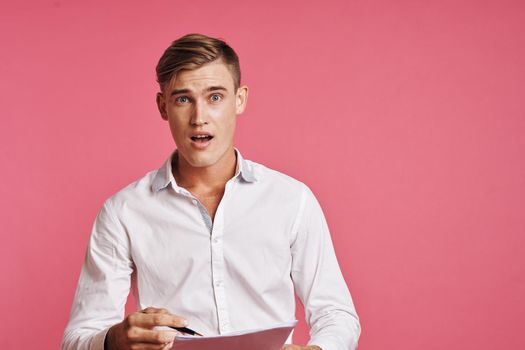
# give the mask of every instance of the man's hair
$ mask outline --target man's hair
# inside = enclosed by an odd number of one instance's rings
[[[167,48],[157,64],[156,69],[157,81],[162,92],[174,76],[181,70],[191,70],[196,69],[205,64],[220,59],[226,64],[233,78],[236,91],[240,85],[240,80],[241,76],[238,56],[232,48],[222,40],[204,35],[200,34],[188,34],[176,40]]]

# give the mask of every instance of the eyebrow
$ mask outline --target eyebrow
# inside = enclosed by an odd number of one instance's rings
[[[170,95],[172,96],[180,94],[185,94],[193,92],[189,89],[176,89],[172,91]],[[211,86],[206,89],[205,92],[218,91],[222,90],[223,91],[227,91],[227,89],[225,87],[221,86]]]

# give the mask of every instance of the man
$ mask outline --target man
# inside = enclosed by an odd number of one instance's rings
[[[285,175],[243,158],[233,143],[237,115],[245,110],[249,89],[240,83],[240,69],[237,55],[224,41],[192,33],[177,40],[164,52],[157,66],[157,78],[161,91],[157,95],[157,104],[162,118],[168,122],[177,148],[162,167],[123,189],[106,200],[95,221],[61,349],[169,349],[177,332],[158,326],[189,327],[204,335],[223,334],[237,330],[268,327],[295,319],[294,289],[305,307],[307,321],[311,329],[311,338],[307,346],[288,344],[283,347],[288,350],[312,349],[355,349],[360,332],[359,321],[335,256],[327,225],[320,206],[306,185]],[[131,287],[140,310],[124,318],[124,306]]]

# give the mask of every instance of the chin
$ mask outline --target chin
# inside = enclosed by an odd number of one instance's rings
[[[197,160],[190,162],[190,165],[195,168],[204,168],[209,167],[215,164],[217,162],[215,161],[214,161],[206,159],[202,159]]]
[[[180,154],[182,155],[188,164],[195,168],[203,168],[212,166],[220,162],[222,158],[227,154],[228,148],[222,147],[217,147],[219,145],[214,145],[215,147],[211,147],[207,149],[203,150],[197,150],[193,149],[190,144],[189,148],[183,149],[179,149]]]
[[[186,160],[192,167],[199,168],[208,167],[214,165],[219,159],[220,158],[212,154],[206,154],[200,153],[202,154],[190,154],[189,157],[184,156]]]

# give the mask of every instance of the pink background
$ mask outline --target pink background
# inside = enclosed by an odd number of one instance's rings
[[[246,157],[301,179],[315,191],[325,211],[343,272],[351,289],[363,327],[360,349],[525,349],[525,251],[525,4],[521,1],[300,1],[2,1],[0,7],[0,133],[1,297],[1,349],[27,348],[36,343],[43,349],[57,349],[68,315],[92,222],[104,199],[162,163],[174,146],[168,127],[156,112],[154,67],[162,52],[172,40],[190,31],[223,37],[240,53],[244,81],[252,88],[248,108],[238,123],[237,145]],[[299,343],[307,339],[304,322],[297,331]]]

